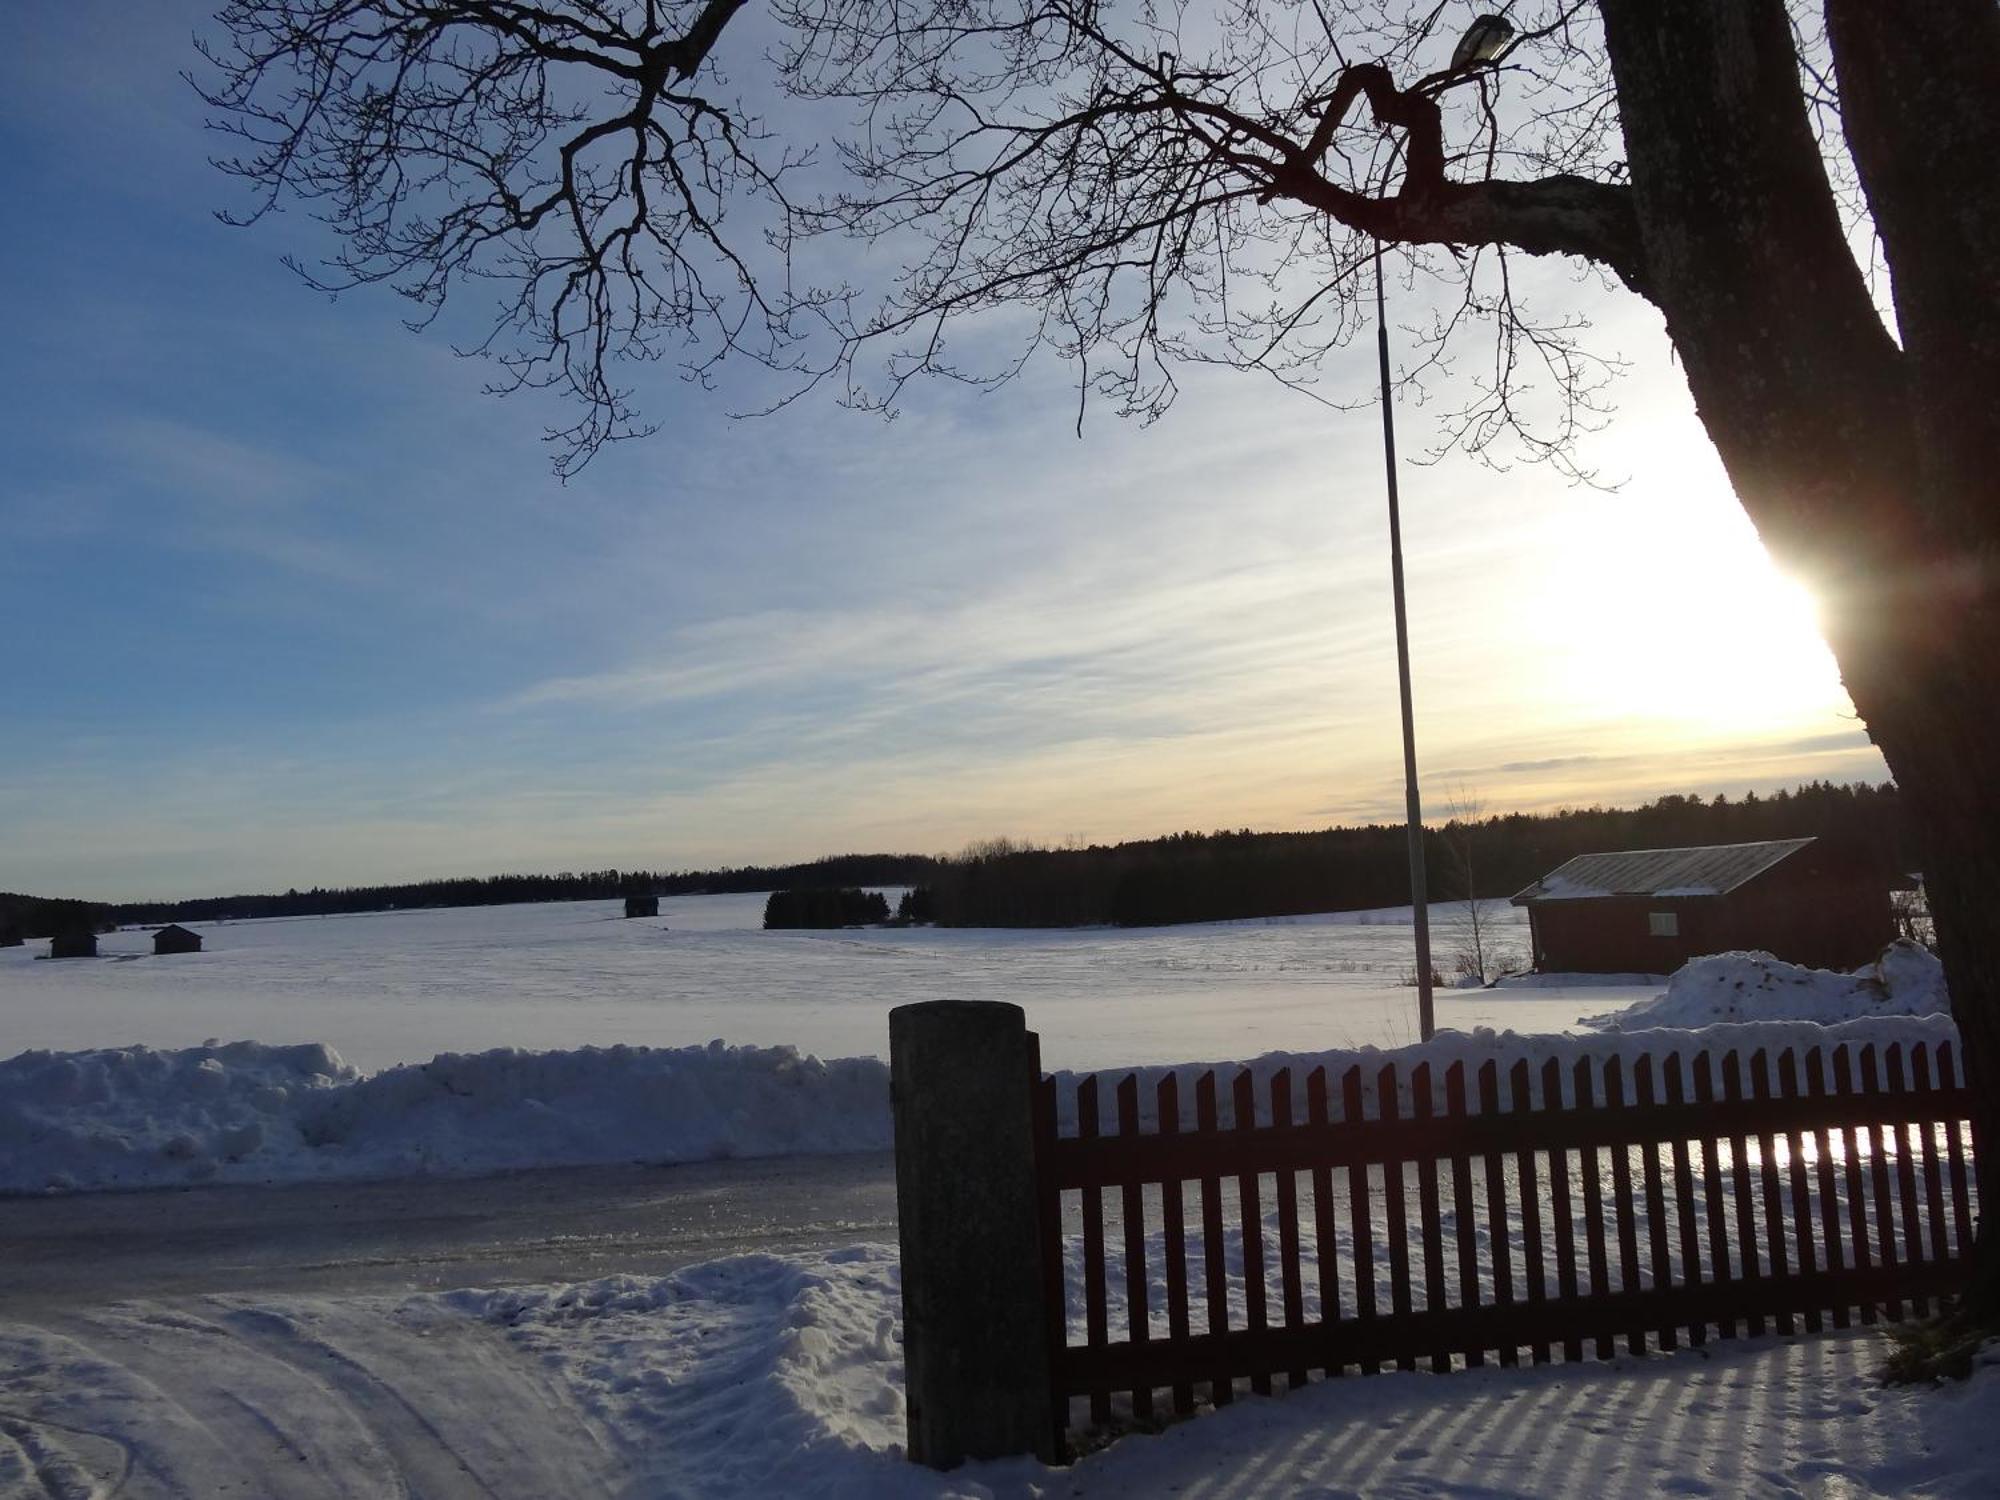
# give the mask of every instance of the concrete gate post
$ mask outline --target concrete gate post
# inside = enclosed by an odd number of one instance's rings
[[[908,1457],[945,1470],[965,1461],[1030,1453],[1055,1462],[1047,1324],[1043,1308],[1034,1162],[1033,1093],[1037,1063],[1022,1009],[1006,1003],[935,1001],[899,1007],[890,1013],[891,1071],[906,1373]]]

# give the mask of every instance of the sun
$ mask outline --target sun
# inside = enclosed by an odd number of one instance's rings
[[[1537,608],[1550,692],[1577,713],[1656,720],[1688,735],[1764,733],[1852,712],[1836,664],[1822,637],[1816,602],[1807,588],[1777,569],[1733,498],[1704,489],[1675,495],[1591,496],[1567,515],[1546,558],[1547,586]]]

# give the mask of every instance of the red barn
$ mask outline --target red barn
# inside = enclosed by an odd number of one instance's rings
[[[1887,880],[1866,865],[1810,838],[1742,844],[1578,855],[1511,899],[1529,912],[1534,966],[1542,972],[1669,973],[1693,957],[1734,950],[1761,950],[1792,962],[1825,968],[1852,969],[1874,958],[1895,934]]]

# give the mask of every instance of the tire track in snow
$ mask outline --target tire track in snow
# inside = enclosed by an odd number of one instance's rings
[[[124,1492],[133,1471],[134,1457],[131,1445],[109,1434],[0,1409],[0,1438],[8,1446],[0,1446],[0,1479],[7,1487],[0,1494],[13,1495],[18,1471],[9,1472],[9,1452],[19,1456],[20,1465],[50,1500],[113,1500]],[[52,1430],[88,1444],[101,1444],[114,1448],[120,1456],[119,1467],[104,1486],[95,1482],[88,1466],[44,1435]]]
[[[392,1305],[376,1302],[306,1302],[229,1308],[223,1320],[235,1337],[317,1379],[386,1446],[410,1500],[461,1500],[465,1497],[561,1496],[568,1500],[613,1495],[613,1465],[605,1444],[583,1416],[527,1370],[509,1344],[489,1330],[454,1319],[403,1319]]]
[[[36,1325],[95,1357],[147,1398],[131,1431],[114,1436],[144,1457],[132,1493],[282,1495],[300,1500],[369,1500],[406,1495],[389,1452],[328,1386],[262,1353],[216,1322],[182,1309],[127,1304],[88,1314],[44,1317]]]
[[[244,1496],[267,1500],[494,1500],[509,1496],[587,1497],[612,1494],[616,1463],[594,1425],[494,1331],[378,1299],[246,1305],[214,1296],[189,1304],[127,1304],[0,1327],[0,1342],[18,1343],[17,1368],[40,1378],[9,1379],[9,1410],[0,1413],[0,1453],[11,1437],[34,1481],[22,1489],[0,1471],[0,1497],[176,1497]],[[116,1476],[58,1437],[62,1431],[123,1450],[124,1462]],[[60,1419],[72,1408],[116,1415],[100,1428],[66,1427]]]

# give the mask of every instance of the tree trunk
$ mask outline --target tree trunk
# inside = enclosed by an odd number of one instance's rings
[[[1993,288],[2000,285],[2000,130],[1989,105],[2000,85],[2000,37],[1991,0],[1931,0],[1912,8],[1865,0],[1827,0],[1847,131],[1893,275],[1903,345],[1886,331],[1846,239],[1810,126],[1782,0],[1601,0],[1646,258],[1646,292],[1663,311],[1700,414],[1740,498],[1774,557],[1814,586],[1848,691],[1908,800],[1925,853],[1924,875],[1973,1087],[1981,1204],[2000,1204],[2000,785],[1993,760],[2000,724],[2000,311]],[[2000,1318],[2000,1232],[1982,1215],[1970,1307],[1981,1318]]]
[[[1992,1206],[2000,1203],[2000,1004],[2000,851],[1995,845],[2000,826],[2000,776],[1995,775],[1994,746],[2000,738],[2000,639],[1966,640],[1957,652],[1961,693],[1898,707],[1894,732],[1874,729],[1924,840],[1926,890],[1975,1095],[1975,1159],[1981,1212],[1968,1310],[1986,1323],[2000,1319],[2000,1239]],[[1944,686],[1941,672],[1931,680]]]
[[[1922,4],[1888,5],[1879,0],[1827,0],[1826,9],[1840,92],[1843,125],[1892,277],[1897,318],[1908,360],[1920,454],[1921,502],[1933,523],[1951,533],[1959,550],[1991,565],[1995,459],[2000,453],[2000,161],[2000,116],[1993,104],[2000,82],[2000,8],[1990,0],[1923,0]]]
[[[2000,122],[1992,106],[2000,85],[2000,10],[1989,0],[1926,0],[1919,6],[1887,6],[1876,0],[1828,0],[1826,10],[1841,96],[1843,123],[1890,270],[1908,374],[1917,461],[1910,487],[1942,586],[1882,631],[1891,648],[1855,676],[1855,700],[1917,815],[1925,846],[1927,891],[1972,1079],[1982,1097],[1975,1130],[1993,1148],[1976,1157],[1982,1205],[2000,1204],[2000,938],[2000,782],[1992,762],[2000,715],[2000,293]],[[2000,1322],[2000,1238],[1991,1215],[1983,1215],[1967,1311],[1984,1323]]]

